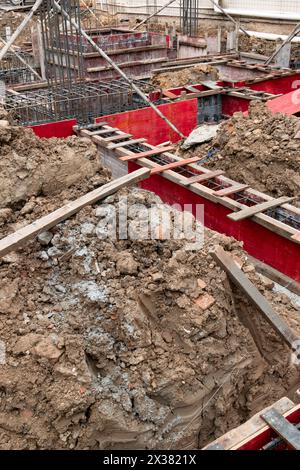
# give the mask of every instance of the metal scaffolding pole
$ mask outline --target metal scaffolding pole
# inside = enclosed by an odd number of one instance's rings
[[[126,82],[130,84],[133,89],[155,112],[160,118],[164,120],[172,130],[182,138],[186,138],[176,127],[147,97],[136,85],[133,81],[130,80],[127,76],[104,51],[100,48],[77,22],[75,22],[65,10],[65,9],[60,6],[56,0],[53,0],[53,5],[57,11],[63,15],[74,27],[78,33],[84,37],[99,54],[113,67]]]

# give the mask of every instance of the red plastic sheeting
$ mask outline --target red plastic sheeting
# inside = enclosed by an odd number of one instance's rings
[[[267,105],[270,110],[275,113],[280,112],[287,114],[295,114],[300,112],[300,89],[298,89],[277,98],[267,101]]]
[[[77,119],[70,119],[72,120],[61,121],[31,126],[30,127],[38,137],[43,138],[50,138],[54,137],[61,138],[65,138],[73,135],[73,128],[77,123]]]
[[[188,189],[174,183],[158,175],[153,175],[148,179],[141,182],[140,187],[151,191],[160,196],[163,201],[169,204],[179,203],[182,207],[185,204],[203,204],[204,208],[205,226],[220,233],[226,234],[244,242],[244,247],[247,252],[261,261],[268,264],[293,279],[300,281],[300,245],[297,244],[275,233],[248,219],[238,222],[232,222],[226,215],[232,211],[220,204],[216,204],[194,193]],[[140,167],[136,164],[129,161],[128,166],[130,172]]]
[[[103,121],[108,122],[112,127],[116,127],[124,132],[132,134],[136,138],[146,138],[150,144],[157,145],[166,141],[176,142],[180,140],[180,136],[173,131],[151,108],[144,108],[136,110],[102,117],[96,119],[97,123]],[[187,137],[197,125],[197,114],[198,110],[197,99],[182,101],[160,105],[158,107],[167,118]]]

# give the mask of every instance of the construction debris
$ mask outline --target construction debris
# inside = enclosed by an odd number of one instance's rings
[[[0,447],[4,449],[16,448],[95,449],[155,448],[176,449],[202,446],[282,396],[294,383],[298,376],[294,366],[290,365],[290,355],[280,338],[245,299],[233,292],[208,252],[218,243],[230,253],[283,319],[299,334],[300,328],[298,310],[284,294],[273,293],[272,286],[257,275],[237,241],[207,230],[203,249],[194,252],[186,250],[187,239],[166,239],[157,210],[169,215],[169,207],[162,204],[158,196],[134,188],[112,196],[94,207],[87,207],[72,218],[60,224],[22,249],[3,258],[0,268],[1,287],[0,291],[2,323],[1,337],[6,347],[6,364],[1,367],[0,388],[6,391],[1,400]],[[113,235],[114,217],[125,202],[128,208],[129,231],[135,237],[123,240]],[[36,205],[43,213],[50,198],[39,196],[32,205],[31,212],[19,211],[18,222],[33,220]],[[145,229],[143,222],[148,217],[156,220],[155,239],[136,239]],[[238,311],[245,308],[253,330],[245,327]],[[17,215],[10,213],[6,218],[6,228],[10,231],[10,220]],[[210,399],[217,391],[217,399]],[[268,361],[263,358],[267,351]]]

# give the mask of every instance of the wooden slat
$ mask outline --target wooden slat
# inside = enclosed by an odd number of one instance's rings
[[[192,158],[180,160],[178,161],[172,162],[168,164],[161,166],[156,167],[151,170],[151,174],[156,174],[161,173],[165,171],[174,169],[178,167],[184,166],[191,163],[194,163],[200,160],[200,158],[198,157],[192,157]]]
[[[199,90],[196,88],[190,85],[185,85],[184,88],[188,91],[192,92],[193,93],[197,93],[201,91],[202,91],[204,90]]]
[[[112,132],[115,132],[120,129],[118,129],[111,127],[108,128],[110,129],[102,129],[94,131],[91,131],[93,136],[100,136],[104,134]]]
[[[228,196],[244,190],[250,187],[248,186],[250,185],[242,184],[240,185],[236,185],[216,191],[214,193],[215,196],[222,197]]]
[[[215,170],[217,171],[213,171],[199,175],[197,175],[194,177],[189,178],[185,180],[183,180],[181,184],[185,186],[188,186],[194,183],[201,183],[213,178],[220,176],[224,174],[224,171],[220,170]]]
[[[296,336],[286,323],[282,320],[265,298],[251,282],[237,265],[231,256],[226,253],[221,247],[218,247],[211,255],[215,261],[219,264],[236,286],[241,289],[254,306],[262,313],[263,317],[280,336],[287,345],[292,349],[296,341],[300,340],[300,337]]]
[[[131,138],[133,136],[130,134],[122,133],[124,134],[120,134],[109,137],[103,137],[104,141],[104,142],[108,143],[116,141],[127,138]]]
[[[168,90],[165,89],[163,90],[162,91],[163,96],[164,96],[170,99],[175,99],[180,97],[176,95]]]
[[[172,146],[168,146],[161,148],[157,148],[147,151],[139,153],[132,155],[124,156],[119,159],[119,160],[124,161],[132,161],[153,156],[162,154],[162,153],[171,151],[175,148]]]
[[[138,139],[130,140],[119,143],[114,144],[110,144],[107,148],[112,150],[121,147],[127,146],[132,144],[141,143],[145,142],[147,140],[144,138],[140,138]]]
[[[300,431],[292,424],[288,421],[275,409],[271,407],[271,409],[262,414],[261,417],[283,440],[288,446],[294,450],[300,450]]]
[[[62,221],[72,216],[83,208],[96,202],[114,193],[127,185],[135,183],[146,178],[150,175],[150,170],[145,168],[140,168],[132,173],[128,174],[92,191],[77,199],[67,204],[53,212],[41,218],[29,225],[0,240],[0,257],[16,249],[40,233],[56,225]]]
[[[108,123],[103,121],[103,122],[92,124],[87,127],[86,130],[88,130],[92,131],[99,128],[105,126],[103,125],[108,125]],[[79,126],[77,125],[75,126],[73,126],[74,133],[75,132],[77,132],[81,130]]]
[[[300,243],[300,232],[297,233],[291,237],[292,239],[293,240]]]
[[[295,199],[297,198],[294,197],[279,197],[281,198],[271,200],[258,204],[254,206],[248,207],[237,212],[230,214],[227,215],[227,217],[234,221],[238,221],[251,217],[256,214],[262,212],[263,212],[269,209],[275,208],[283,204],[290,202]]]

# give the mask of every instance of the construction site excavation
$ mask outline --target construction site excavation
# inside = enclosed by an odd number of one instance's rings
[[[186,457],[179,464],[201,463],[202,450],[300,450],[300,0],[248,2],[233,0],[119,0],[110,3],[103,0],[0,0],[0,451],[103,451],[115,465],[114,455],[164,455],[167,460],[155,463],[174,463],[171,456]],[[120,462],[137,467],[134,460]]]

